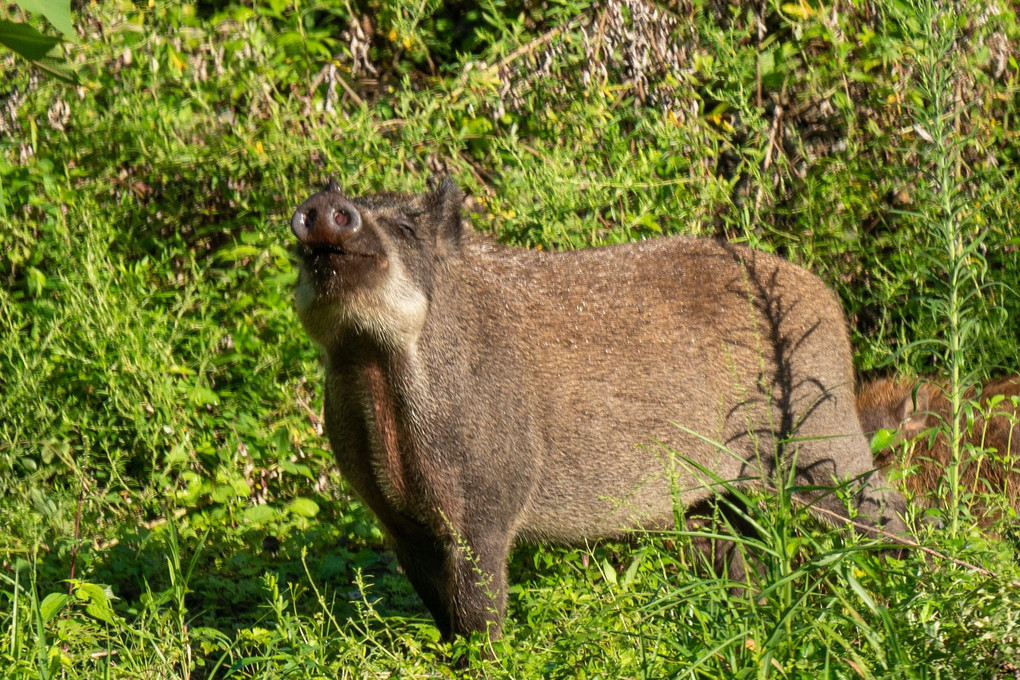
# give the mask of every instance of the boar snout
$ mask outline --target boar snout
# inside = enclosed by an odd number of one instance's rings
[[[291,229],[302,245],[311,246],[342,247],[345,241],[357,233],[362,223],[361,217],[357,209],[338,192],[327,190],[314,195],[302,204],[296,211],[291,221]]]

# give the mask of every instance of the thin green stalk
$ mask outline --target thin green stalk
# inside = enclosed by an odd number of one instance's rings
[[[18,627],[18,614],[20,581],[20,570],[15,567],[12,612],[12,620],[10,632],[11,641],[10,646],[12,654],[12,658],[17,659],[19,655],[20,649],[19,639],[17,635]]]
[[[962,410],[962,380],[963,364],[961,323],[962,305],[960,294],[962,269],[966,266],[963,256],[962,238],[954,198],[956,183],[955,169],[958,159],[958,145],[951,140],[952,130],[947,130],[947,120],[943,113],[953,109],[953,102],[944,101],[951,85],[941,56],[932,60],[933,77],[936,81],[933,90],[932,108],[937,129],[938,152],[935,157],[937,165],[939,207],[947,267],[949,274],[947,316],[948,363],[950,371],[950,442],[952,461],[949,471],[950,505],[950,532],[954,537],[959,533],[961,499],[960,495],[961,439],[960,417]],[[930,28],[937,17],[925,23]]]
[[[915,131],[929,145],[918,150],[930,164],[926,176],[931,202],[923,217],[935,225],[934,232],[942,254],[940,266],[945,276],[944,299],[934,305],[937,316],[942,316],[946,326],[945,339],[939,343],[943,348],[943,359],[949,374],[948,400],[950,404],[950,415],[947,430],[952,461],[946,471],[948,491],[947,508],[949,533],[955,537],[959,534],[962,504],[961,469],[963,462],[961,415],[963,410],[965,383],[968,376],[964,354],[969,327],[964,323],[968,296],[963,294],[962,287],[976,276],[970,259],[971,251],[964,242],[965,217],[961,203],[962,187],[958,176],[962,141],[956,137],[955,122],[959,119],[960,107],[953,94],[953,54],[956,42],[956,25],[935,4],[929,2],[918,5],[916,18],[924,30],[917,58],[921,73],[919,87],[924,104],[912,109]]]
[[[5,200],[3,177],[4,176],[0,175],[0,216],[6,223],[7,219],[6,198]]]
[[[31,594],[31,604],[36,626],[36,660],[41,680],[47,680],[51,677],[49,657],[49,646],[39,601],[36,568],[37,563],[34,558],[32,562]]]

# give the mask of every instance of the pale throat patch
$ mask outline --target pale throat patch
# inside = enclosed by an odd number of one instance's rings
[[[321,346],[327,347],[346,330],[354,329],[370,334],[386,345],[396,349],[408,349],[416,345],[427,315],[428,301],[398,260],[391,258],[382,284],[367,288],[357,288],[324,298],[302,268],[295,295],[297,312],[310,337]]]

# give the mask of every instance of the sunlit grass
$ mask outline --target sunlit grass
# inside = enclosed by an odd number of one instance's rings
[[[480,678],[993,678],[1020,657],[1015,530],[1007,517],[996,540],[969,529],[951,492],[949,532],[923,526],[918,537],[944,553],[984,568],[992,577],[939,558],[880,556],[869,543],[811,519],[782,493],[749,497],[744,506],[759,536],[740,539],[761,567],[745,593],[711,571],[685,531],[636,536],[633,542],[575,548],[523,547],[514,554],[505,638],[444,643],[386,546],[376,523],[333,471],[321,431],[321,368],[293,313],[288,221],[293,205],[331,176],[353,192],[421,190],[429,173],[442,165],[476,198],[475,226],[515,245],[548,249],[580,248],[678,233],[740,240],[813,269],[835,288],[847,310],[859,367],[963,377],[1015,372],[1020,348],[1017,246],[1015,63],[996,75],[995,35],[1017,42],[1012,9],[970,2],[955,15],[984,21],[947,27],[967,34],[944,69],[943,105],[917,88],[928,32],[912,6],[870,17],[858,6],[768,5],[759,35],[752,5],[693,4],[690,17],[676,13],[673,42],[685,48],[676,68],[648,72],[644,101],[617,53],[604,78],[582,83],[584,21],[591,38],[601,11],[621,4],[467,8],[468,36],[434,2],[403,15],[399,2],[352,7],[375,18],[371,58],[381,73],[351,72],[348,6],[102,3],[75,8],[84,37],[72,49],[84,86],[78,90],[10,68],[0,140],[0,676],[15,678],[102,678],[453,677],[463,665]],[[937,263],[994,284],[972,295],[966,276],[947,285]],[[490,66],[513,54],[510,90]],[[915,341],[949,341],[942,355]]]

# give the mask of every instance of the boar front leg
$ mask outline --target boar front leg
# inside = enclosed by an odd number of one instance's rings
[[[505,532],[477,530],[470,532],[456,532],[451,536],[439,538],[422,526],[420,532],[391,532],[397,557],[407,576],[433,617],[444,641],[459,635],[469,636],[474,631],[488,631],[491,639],[499,639],[507,601],[507,568],[511,539]]]
[[[420,526],[400,531],[389,531],[397,559],[415,590],[431,614],[444,640],[452,639],[454,632],[453,584],[447,568],[447,543],[433,536],[428,530]]]

